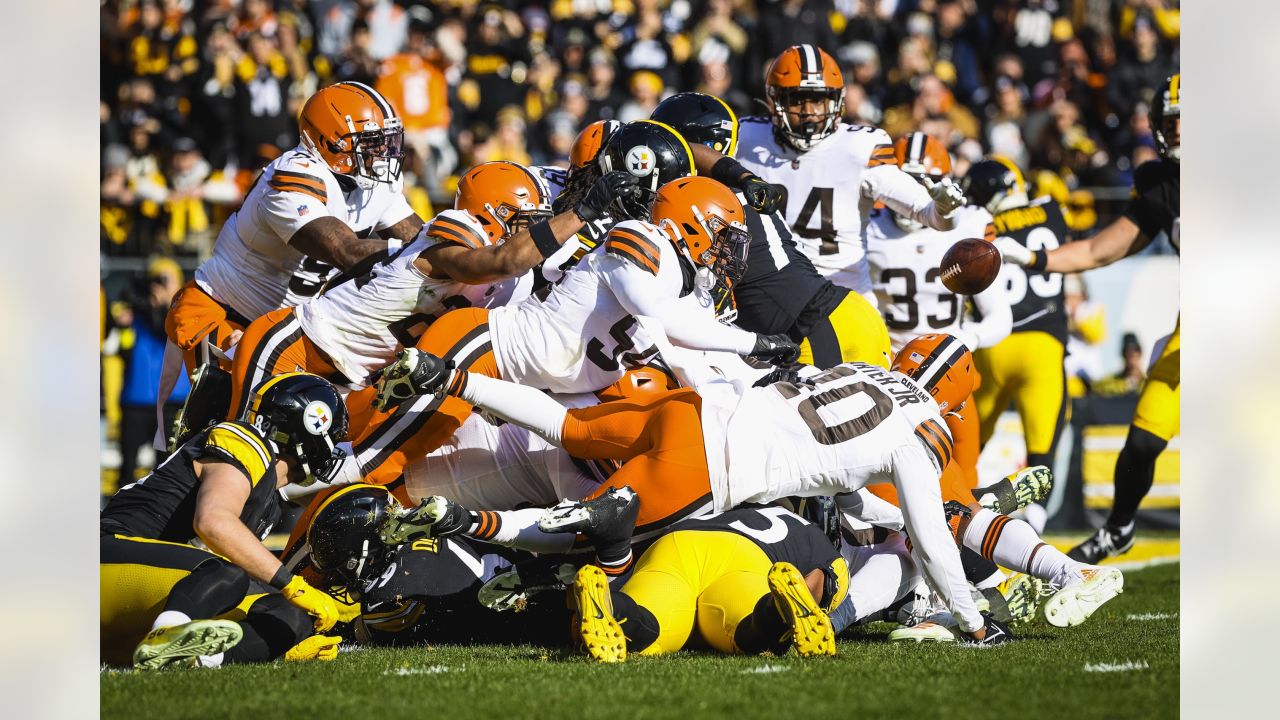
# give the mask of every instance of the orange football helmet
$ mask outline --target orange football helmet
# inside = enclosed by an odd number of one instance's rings
[[[359,82],[340,82],[317,91],[304,104],[298,119],[302,145],[322,160],[333,173],[353,176],[366,187],[372,187],[368,181],[392,182],[400,178],[403,152],[403,123],[387,100],[375,90]]]
[[[602,403],[620,400],[639,399],[676,388],[679,384],[668,371],[648,365],[627,370],[623,377],[612,385],[595,393]]]
[[[594,164],[599,153],[613,134],[622,127],[622,123],[616,120],[600,120],[589,124],[577,135],[570,153],[570,166],[571,170]]]
[[[894,152],[897,165],[905,172],[918,180],[924,177],[937,180],[950,175],[952,170],[950,155],[943,143],[935,138],[920,132],[912,132],[901,137],[894,145]]]
[[[938,402],[940,413],[944,415],[958,410],[977,386],[977,375],[972,356],[965,344],[951,334],[939,333],[918,336],[902,347],[892,363],[891,370],[903,373],[911,378]]]
[[[549,198],[549,190],[540,178],[522,165],[507,161],[494,161],[480,164],[470,169],[459,179],[454,209],[467,211],[483,225],[491,243],[506,239],[532,224],[553,216]]]
[[[718,316],[727,320],[734,311],[732,289],[745,270],[750,237],[746,227],[743,207],[732,190],[711,178],[695,176],[670,181],[658,190],[651,209],[652,222],[662,227],[675,246],[699,267],[697,284],[713,296]]]
[[[789,144],[802,153],[810,150],[835,131],[844,108],[845,92],[844,79],[836,61],[827,53],[814,45],[804,44],[790,47],[778,56],[771,65],[766,75],[766,92],[776,132]]]

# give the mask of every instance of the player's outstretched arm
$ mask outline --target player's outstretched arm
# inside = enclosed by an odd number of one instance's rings
[[[368,256],[387,249],[387,241],[380,239],[361,239],[343,222],[336,217],[326,216],[315,219],[296,231],[290,239],[289,244],[304,255],[323,261],[343,271],[349,271]]]
[[[982,316],[982,320],[973,320],[967,317],[956,334],[971,350],[993,346],[1009,336],[1012,330],[1012,310],[1007,299],[1003,283],[998,282],[973,297],[973,302]]]
[[[894,164],[884,164],[868,168],[863,172],[862,195],[869,199],[882,202],[896,213],[937,230],[952,230],[954,225],[951,215],[964,204],[964,196],[952,182],[938,183],[928,190]]]
[[[1121,216],[1090,238],[1068,243],[1047,252],[1029,250],[1011,238],[1001,237],[996,240],[996,244],[1002,255],[1004,262],[1020,265],[1035,271],[1065,273],[1081,272],[1105,266],[1138,252],[1150,244],[1151,238],[1144,234],[1133,220],[1125,216]]]
[[[569,210],[521,231],[505,242],[473,249],[450,243],[436,246],[425,251],[421,257],[429,263],[428,275],[439,278],[446,277],[467,284],[486,284],[522,274],[555,253],[564,241],[574,236],[583,226],[584,222],[575,210]]]

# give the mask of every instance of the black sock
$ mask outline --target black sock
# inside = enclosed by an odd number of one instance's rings
[[[1140,504],[1153,485],[1155,462],[1169,442],[1149,432],[1132,426],[1117,460],[1114,476],[1115,495],[1112,510],[1107,524],[1113,527],[1123,527],[1133,522]]]
[[[244,663],[267,662],[282,656],[292,647],[314,633],[312,618],[304,611],[290,603],[282,595],[268,595],[255,602],[251,607],[245,619],[240,624],[244,632],[243,639],[224,654],[223,663]]]
[[[181,612],[194,620],[213,618],[232,609],[243,600],[249,588],[249,577],[242,569],[223,560],[211,559],[200,564],[186,577],[174,584],[163,610]]]
[[[758,654],[768,651],[780,655],[785,653],[790,641],[788,635],[791,630],[790,626],[778,611],[771,594],[766,594],[757,603],[751,614],[740,623],[734,632],[734,643],[744,654]]]
[[[998,566],[993,561],[983,557],[978,553],[967,547],[960,547],[960,553],[962,564],[966,579],[976,585],[986,580],[1000,571]]]
[[[650,611],[637,603],[628,595],[619,590],[611,592],[614,618],[620,623],[627,641],[627,649],[629,653],[641,652],[655,642],[659,638],[660,628],[657,619]]]

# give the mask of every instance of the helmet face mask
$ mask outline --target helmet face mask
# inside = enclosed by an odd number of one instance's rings
[[[1149,115],[1150,130],[1157,146],[1158,153],[1163,157],[1175,163],[1180,163],[1180,107],[1181,93],[1180,74],[1176,74],[1166,79],[1162,91],[1154,98]]]
[[[772,106],[773,120],[776,128],[797,151],[806,152],[815,147],[824,139],[834,133],[844,109],[844,88],[784,88],[770,87],[768,91]]]
[[[480,164],[470,169],[460,178],[454,208],[468,212],[484,227],[490,242],[504,241],[537,222],[550,218],[554,211],[546,199],[550,193],[542,179],[521,165],[506,161],[493,161]]]
[[[355,175],[376,182],[393,183],[401,177],[403,158],[403,129],[399,118],[389,118],[384,128],[363,131],[349,135],[344,138],[350,143]]]
[[[695,285],[711,296],[718,318],[727,323],[737,316],[732,290],[745,272],[750,239],[742,206],[732,191],[720,183],[705,177],[692,177],[668,183],[659,192],[653,206],[654,217],[675,246],[696,268]]]
[[[616,220],[631,219],[650,221],[651,207],[660,188],[672,181],[690,176],[695,173],[691,152],[687,144],[675,130],[660,122],[641,120],[624,126],[611,136],[598,158],[601,172],[627,171],[637,178],[640,188],[640,198],[615,199],[610,213]]]
[[[335,445],[346,437],[348,420],[345,404],[327,381],[317,376],[304,373],[288,373],[266,380],[254,392],[245,419],[259,429],[279,448],[282,455],[296,462],[306,476],[297,483],[306,486],[318,481],[329,483],[346,456],[346,452]]]
[[[389,103],[376,91],[362,83],[346,81],[334,84],[318,91],[307,100],[298,118],[299,133],[304,147],[317,156],[336,174],[352,178],[360,188],[371,189],[377,183],[394,183],[401,177],[403,153],[403,123]]]

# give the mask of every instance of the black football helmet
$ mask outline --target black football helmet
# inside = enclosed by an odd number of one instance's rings
[[[994,215],[1009,209],[1026,205],[1028,201],[1025,179],[1016,164],[1003,156],[993,155],[972,165],[959,183],[969,205],[983,207]]]
[[[649,220],[650,206],[659,188],[671,181],[696,174],[690,149],[679,133],[664,123],[648,120],[641,120],[627,124],[610,137],[598,160],[603,173],[624,170],[638,178],[641,190],[641,199],[615,200],[612,214],[617,220],[628,219]]]
[[[696,92],[686,92],[673,95],[659,103],[649,119],[668,125],[682,136],[686,143],[704,145],[724,155],[732,157],[736,148],[737,136],[737,118],[731,108],[719,97]]]
[[[1167,78],[1159,93],[1153,99],[1149,113],[1150,128],[1160,155],[1176,163],[1180,162],[1180,101],[1181,97],[1180,72]]]
[[[389,509],[395,501],[385,487],[362,484],[354,484],[340,488],[324,499],[312,518],[307,534],[311,562],[315,569],[324,574],[332,584],[354,588],[370,571],[380,573],[387,557],[393,550],[379,539],[378,530],[388,516]]]
[[[256,388],[243,419],[261,429],[280,449],[280,453],[296,458],[307,476],[302,485],[316,481],[329,482],[346,454],[335,445],[346,438],[348,427],[347,408],[331,384],[317,375],[296,372],[278,375],[265,381]]]

